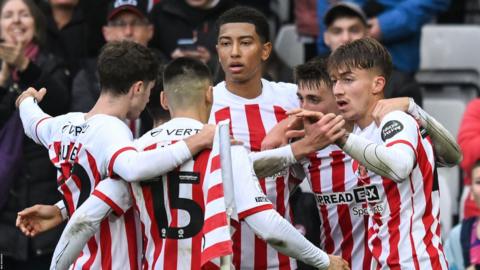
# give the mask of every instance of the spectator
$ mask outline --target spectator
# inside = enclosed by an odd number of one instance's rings
[[[316,5],[316,0],[295,0],[295,22],[298,34],[299,34],[300,40],[304,45],[305,56],[304,59],[305,62],[317,55],[317,51],[315,42],[317,38],[319,32],[318,19]]]
[[[148,19],[147,12],[147,1],[140,0],[134,1],[131,0],[127,1],[117,0],[111,3],[107,17],[107,24],[103,28],[103,36],[107,42],[127,40],[130,40],[140,44],[146,46],[151,39],[153,35],[154,28]],[[73,111],[87,112],[93,107],[100,94],[100,87],[96,71],[96,58],[85,61],[83,69],[79,71],[73,82],[71,109]],[[141,117],[143,126],[138,127],[140,123],[137,121],[130,123],[132,131],[137,138],[143,130],[149,130],[152,126],[151,121],[145,111]],[[165,62],[163,55],[158,50],[156,53],[160,62]]]
[[[14,102],[19,93],[30,85],[37,88],[44,87],[48,89],[50,98],[46,98],[40,105],[48,114],[55,115],[66,113],[68,108],[68,80],[65,74],[65,67],[52,55],[47,53],[44,48],[42,42],[45,32],[45,18],[36,5],[30,0],[6,0],[0,4],[0,36],[5,41],[0,44],[0,57],[1,61],[0,76],[0,130],[13,117],[19,117],[16,111]],[[48,269],[50,258],[61,232],[61,228],[53,230],[38,238],[28,239],[15,227],[16,213],[28,206],[34,204],[53,204],[59,200],[59,194],[53,192],[56,188],[56,169],[51,165],[46,151],[32,142],[23,135],[23,128],[8,130],[20,139],[23,145],[18,151],[22,157],[18,163],[11,166],[16,170],[16,176],[9,189],[7,202],[0,212],[0,252],[3,256],[3,268],[8,269]]]
[[[358,5],[350,2],[339,2],[329,8],[324,17],[324,22],[327,28],[323,35],[324,35],[325,44],[332,52],[340,46],[346,43],[368,36],[369,34],[368,30],[369,28],[366,15]],[[421,90],[414,77],[399,71],[395,67],[384,91],[385,98],[405,97],[403,96],[413,97],[416,103],[421,106],[422,104],[422,99]]]
[[[78,71],[80,67],[80,61],[87,57],[87,44],[89,41],[89,31],[82,11],[78,5],[79,0],[49,0],[48,3],[41,1],[41,7],[46,15],[47,19],[46,44],[46,49],[58,57],[64,59],[71,74],[72,78]]]
[[[421,30],[422,26],[432,20],[438,13],[447,9],[449,5],[450,0],[399,0],[395,1],[387,0],[353,0],[353,2],[361,6],[368,18],[369,34],[383,43],[387,48],[392,56],[394,67],[400,71],[412,76],[418,70],[419,62],[419,50]],[[325,14],[329,7],[328,1],[322,0],[317,0],[317,6],[318,14]],[[323,35],[319,35],[318,46],[319,53],[325,53],[328,51],[323,40]],[[320,30],[323,34],[326,28],[321,19],[320,24]],[[323,16],[318,17],[323,19]]]
[[[215,21],[222,13],[235,5],[233,0],[163,0],[155,6],[151,12],[152,21],[155,27],[155,34],[150,44],[152,47],[157,48],[170,58],[187,57],[192,57],[200,60],[208,65],[215,75],[217,71],[218,63],[215,46],[216,45],[215,26]],[[183,42],[190,42],[190,44],[184,45],[178,45]]]
[[[463,153],[463,158],[461,166],[464,172],[464,194],[462,203],[463,207],[461,214],[464,218],[468,218],[472,216],[480,216],[480,207],[473,202],[470,189],[472,182],[472,178],[471,173],[474,165],[480,158],[480,97],[470,102],[463,116],[460,126],[458,136],[458,142]]]
[[[463,221],[452,229],[445,245],[445,253],[449,263],[449,269],[453,270],[468,269],[480,269],[480,215],[476,215]],[[473,166],[469,174],[472,180],[471,185],[471,198],[477,207],[480,207],[480,160],[477,160]]]

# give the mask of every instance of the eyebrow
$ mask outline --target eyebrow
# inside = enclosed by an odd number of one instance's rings
[[[237,39],[242,39],[249,38],[253,39],[254,37],[251,35],[243,35],[245,36],[241,36],[234,38]],[[218,40],[219,39],[234,39],[233,37],[229,36],[219,36]]]

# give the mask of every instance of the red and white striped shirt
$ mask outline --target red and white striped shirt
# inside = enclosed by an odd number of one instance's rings
[[[218,136],[216,136],[212,150],[204,150],[192,159],[181,165],[178,169],[156,179],[139,183],[132,183],[132,188],[135,204],[140,216],[143,238],[143,269],[200,269],[202,265],[217,257],[224,256],[232,253],[232,245],[227,220],[221,175]],[[198,121],[187,118],[175,118],[148,132],[136,141],[137,148],[147,151],[161,147],[195,134],[202,129],[203,124]]]
[[[369,204],[369,244],[374,260],[372,260],[372,269],[448,269],[443,249],[440,233],[440,215],[438,182],[435,165],[434,152],[430,138],[423,130],[421,131],[412,117],[400,111],[396,111],[386,115],[379,128],[374,123],[362,130],[357,125],[353,132],[376,143],[391,147],[401,143],[411,148],[415,154],[416,162],[408,178],[399,182],[374,174],[354,161],[353,167],[361,181],[374,187],[366,196]]]
[[[100,231],[91,238],[74,264],[72,269],[121,269],[127,266],[131,269],[138,269],[140,263],[137,246],[137,230],[133,208],[128,197],[118,192],[111,192],[114,188],[107,185],[100,185],[98,189],[96,188],[100,181],[108,176],[108,169],[112,167],[115,158],[118,154],[127,149],[133,149],[131,132],[123,122],[115,117],[104,115],[95,115],[85,122],[83,113],[72,113],[54,118],[45,118],[38,121],[33,132],[39,141],[49,149],[49,154],[52,162],[59,169],[58,184],[70,216],[90,195],[96,196],[110,206],[117,216],[112,216],[101,222]]]
[[[236,95],[227,90],[225,82],[220,83],[213,88],[214,102],[208,123],[217,123],[222,120],[231,119],[231,133],[235,139],[241,141],[252,151],[260,151],[261,143],[265,136],[275,125],[286,117],[285,112],[300,106],[296,94],[297,86],[293,84],[272,82],[262,79],[262,93],[254,99],[246,99]],[[234,247],[234,256],[233,261],[236,269],[296,269],[296,261],[278,252],[262,240],[255,236],[254,232],[242,221],[233,235]],[[259,180],[262,189],[281,216],[290,221],[291,217],[288,201],[290,191],[287,184],[288,172],[284,172],[279,176]]]
[[[340,148],[335,145],[331,145],[310,155],[301,162],[307,175],[311,188],[317,199],[319,211],[319,215],[321,219],[320,236],[320,246],[326,253],[341,256],[347,261],[352,269],[369,269],[372,258],[367,245],[367,235],[368,215],[365,197],[365,188],[358,180],[353,170],[351,157],[344,153]]]

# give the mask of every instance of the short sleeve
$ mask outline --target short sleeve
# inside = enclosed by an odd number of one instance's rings
[[[262,191],[260,184],[253,171],[247,150],[241,146],[234,146],[232,149],[232,168],[234,173],[233,178],[235,202],[237,212],[240,220],[244,219],[246,217],[259,212],[270,209],[273,209],[273,205]]]
[[[122,180],[117,180],[109,178],[100,181],[96,187],[92,194],[100,199],[110,206],[113,210],[118,216],[123,215],[132,205],[132,200],[130,191],[128,183]]]

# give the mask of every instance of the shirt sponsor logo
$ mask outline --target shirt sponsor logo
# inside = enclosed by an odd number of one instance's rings
[[[262,196],[263,197],[255,197],[255,201],[258,203],[268,203],[269,201],[267,198]]]
[[[379,202],[380,198],[378,190],[376,186],[365,186],[361,187],[357,187],[351,191],[330,193],[316,194],[318,205],[329,205],[348,204],[352,204],[370,203]]]

